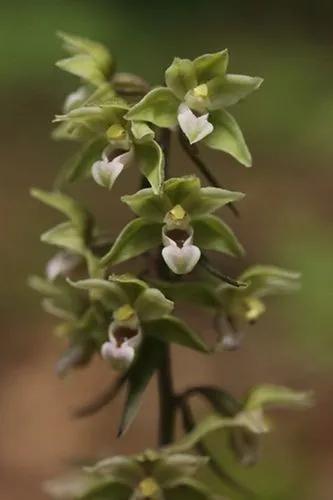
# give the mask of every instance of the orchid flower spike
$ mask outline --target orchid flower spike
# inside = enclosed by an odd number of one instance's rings
[[[186,274],[192,271],[200,259],[201,253],[200,249],[197,246],[193,245],[193,229],[190,225],[189,218],[187,214],[181,205],[176,205],[173,209],[169,211],[165,218],[166,223],[162,231],[162,235],[164,247],[162,251],[162,256],[166,264],[175,274]]]
[[[131,364],[135,356],[135,352],[142,340],[142,333],[137,315],[134,310],[129,304],[126,304],[115,311],[112,318],[114,318],[109,327],[109,340],[102,345],[101,350],[101,354],[104,359],[110,361],[113,368],[118,371],[125,371]]]

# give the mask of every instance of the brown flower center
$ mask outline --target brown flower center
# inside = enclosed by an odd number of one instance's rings
[[[187,231],[182,229],[175,228],[166,232],[166,235],[171,239],[176,242],[177,246],[180,248],[182,248],[186,240],[188,239],[189,235]]]
[[[117,345],[117,347],[121,347],[122,344],[126,341],[134,337],[138,334],[138,330],[137,329],[133,329],[126,326],[120,326],[114,331],[113,335],[116,341]]]

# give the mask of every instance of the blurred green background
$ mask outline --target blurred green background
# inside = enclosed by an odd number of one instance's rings
[[[0,500],[46,498],[39,488],[42,481],[64,469],[71,460],[111,451],[135,451],[154,443],[151,430],[157,417],[154,401],[154,387],[149,389],[144,410],[122,444],[114,440],[120,402],[90,420],[78,422],[70,419],[69,409],[87,400],[108,384],[111,377],[109,370],[97,363],[83,373],[74,374],[66,381],[57,381],[52,369],[62,345],[50,336],[51,322],[39,309],[38,298],[26,286],[27,274],[40,271],[52,251],[38,243],[39,234],[54,223],[53,213],[29,198],[28,189],[33,185],[49,188],[56,171],[70,150],[69,145],[53,144],[49,138],[53,113],[59,111],[65,93],[75,88],[77,82],[54,67],[54,61],[64,55],[54,34],[58,29],[98,39],[108,44],[118,61],[120,70],[138,72],[155,84],[162,81],[164,69],[175,55],[189,57],[228,47],[231,53],[231,72],[264,76],[265,82],[260,92],[234,109],[254,156],[254,168],[246,170],[224,154],[202,152],[223,185],[247,193],[240,220],[233,220],[226,214],[248,251],[245,264],[221,260],[235,273],[248,263],[272,263],[303,272],[303,286],[299,294],[274,301],[266,316],[249,333],[240,352],[224,354],[211,361],[181,350],[175,350],[176,384],[180,387],[205,380],[218,383],[240,395],[253,384],[268,382],[315,390],[317,402],[314,410],[276,415],[276,432],[265,439],[260,465],[244,471],[227,453],[225,460],[230,470],[258,492],[258,497],[267,500],[331,500],[333,496],[333,405],[333,339],[332,324],[333,276],[332,253],[333,65],[332,2],[282,1],[278,2],[198,1],[137,2],[90,0],[22,1],[12,0],[1,3],[0,81],[2,158],[1,165],[1,244],[2,279],[0,285],[1,338],[0,371],[1,424],[0,429]],[[115,231],[131,216],[125,208],[119,209],[117,194],[135,191],[137,180],[133,172],[133,178],[121,179],[112,196],[87,182],[74,191],[98,214],[102,225],[114,227]],[[188,173],[193,166],[175,149],[173,173]],[[207,329],[205,317],[197,316],[196,321],[198,329]]]

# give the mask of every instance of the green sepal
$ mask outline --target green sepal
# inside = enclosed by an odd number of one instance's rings
[[[196,76],[195,69],[193,62],[188,59],[181,59],[176,57],[171,64],[167,69],[165,73],[165,79],[167,87],[176,95],[178,99],[183,100],[184,96],[189,90],[194,88],[197,84],[197,80]]]
[[[203,141],[205,144],[214,149],[226,152],[232,156],[242,164],[247,167],[252,166],[252,160],[251,155],[247,146],[243,135],[234,117],[224,110],[220,110],[209,113],[209,122],[213,125],[214,129]]]
[[[122,305],[128,303],[128,298],[126,294],[119,285],[114,282],[108,280],[98,279],[85,279],[74,282],[70,280],[67,280],[70,285],[76,288],[89,291],[91,290],[103,292],[107,297],[108,302],[113,309],[116,309]]]
[[[135,142],[140,144],[148,141],[148,142],[153,140],[155,135],[154,131],[144,122],[134,121],[132,122],[131,123],[131,131],[133,135]]]
[[[272,295],[294,291],[299,288],[300,273],[289,271],[275,266],[257,265],[249,268],[240,275],[239,279],[249,284],[243,293],[249,296],[263,297],[268,295]]]
[[[165,295],[174,301],[184,301],[204,307],[215,309],[221,306],[221,301],[218,293],[215,287],[212,286],[203,282],[186,281],[178,282],[171,282],[167,281],[153,280],[152,284],[162,291]]]
[[[230,191],[224,189],[213,187],[204,187],[200,189],[200,194],[196,197],[189,201],[186,208],[191,214],[192,218],[214,212],[229,203],[236,202],[244,198],[245,195],[243,193]]]
[[[164,180],[164,156],[161,148],[156,141],[151,141],[135,145],[135,157],[138,166],[141,172],[148,180],[155,194],[159,193]]]
[[[263,385],[254,388],[249,393],[244,404],[244,411],[252,411],[257,409],[261,409],[275,407],[310,407],[313,403],[313,396],[311,392],[296,391],[283,386],[267,385]]]
[[[198,81],[198,83],[205,83],[212,79],[216,77],[220,77],[225,75],[228,66],[229,58],[229,54],[227,49],[214,53],[201,55],[193,61]]]
[[[147,283],[140,279],[128,273],[129,274],[118,275],[112,274],[109,278],[110,281],[115,283],[120,286],[128,298],[129,302],[134,305],[139,295],[143,293],[148,287]]]
[[[192,226],[194,230],[194,244],[198,245],[201,249],[214,250],[220,252],[225,253],[234,257],[240,257],[244,255],[244,250],[232,231],[221,219],[213,215],[207,215],[196,218],[192,222]]]
[[[172,208],[168,202],[163,195],[158,196],[154,194],[153,190],[151,188],[147,188],[138,191],[132,195],[128,195],[122,196],[121,200],[128,205],[133,212],[137,215],[146,219],[157,222],[162,222],[166,212]]]
[[[186,211],[195,198],[195,197],[199,195],[200,186],[200,182],[199,178],[193,175],[186,176],[175,178],[171,178],[165,181],[164,186],[164,192],[170,202],[171,208],[178,204],[180,204]]]
[[[144,392],[153,375],[161,363],[164,350],[160,340],[150,337],[148,337],[143,340],[136,357],[128,372],[128,386],[127,395],[119,427],[118,436],[122,436],[129,428],[136,416],[139,410]]]
[[[241,100],[245,98],[260,87],[263,82],[263,79],[258,77],[252,77],[244,75],[239,75],[229,74],[222,78],[217,77],[208,82],[209,109],[214,110],[231,106],[237,103]]]
[[[140,101],[131,108],[125,116],[127,120],[142,121],[147,121],[152,123],[159,127],[172,127],[176,125],[177,121],[177,112],[180,103],[171,90],[165,87],[160,87],[152,90]]]
[[[161,241],[161,224],[141,218],[137,218],[128,223],[118,236],[110,250],[101,260],[101,265],[105,266],[109,264],[117,264],[137,256],[159,245]]]
[[[155,320],[164,316],[171,313],[174,307],[174,303],[166,298],[161,291],[155,288],[147,288],[140,294],[135,302],[134,306],[137,313],[139,317],[142,321],[148,321]]]
[[[163,318],[147,322],[143,324],[143,329],[145,333],[164,342],[175,343],[198,351],[208,353],[209,349],[199,336],[199,335],[189,328],[187,325],[177,318],[170,316],[165,316]]]

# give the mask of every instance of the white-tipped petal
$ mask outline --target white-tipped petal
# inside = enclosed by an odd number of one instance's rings
[[[208,114],[197,117],[186,104],[182,103],[178,109],[178,122],[181,129],[187,137],[191,144],[195,143],[201,140],[212,132],[214,127],[208,120]]]
[[[113,342],[105,342],[102,346],[101,350],[101,354],[104,359],[109,361],[114,369],[118,371],[123,371],[127,369],[131,364],[134,358],[135,354],[134,348],[130,346],[125,342],[119,347]]]
[[[101,160],[94,163],[92,167],[92,175],[97,184],[98,184],[109,189],[111,189],[113,185],[117,178],[125,167],[129,162],[132,155],[132,152],[126,152],[116,157],[112,161],[108,161],[105,157]]]
[[[186,274],[192,271],[200,259],[201,253],[200,249],[196,246],[191,244],[185,245],[181,248],[174,244],[171,244],[162,249],[162,254],[163,258],[168,267],[176,274]]]

